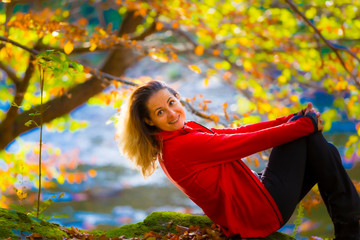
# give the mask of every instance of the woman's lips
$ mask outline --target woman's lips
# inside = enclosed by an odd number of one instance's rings
[[[171,122],[168,123],[170,124],[174,124],[178,122],[180,118],[180,115],[179,115],[176,120],[175,120]]]

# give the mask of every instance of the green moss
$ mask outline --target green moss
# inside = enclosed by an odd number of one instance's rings
[[[150,231],[161,233],[168,232],[176,232],[176,225],[188,227],[192,225],[199,225],[203,227],[206,226],[210,226],[214,223],[206,216],[187,214],[182,213],[163,211],[158,212],[154,212],[145,218],[143,222],[138,223],[134,224],[125,225],[119,228],[114,229],[107,232],[107,237],[115,237],[124,236],[128,238],[133,237],[138,237]],[[169,222],[173,222],[172,223],[169,228]]]
[[[88,233],[94,235],[95,239],[101,238],[99,237],[101,236],[107,233],[105,231],[95,230],[90,230],[92,231],[87,231]]]
[[[210,226],[214,223],[206,216],[202,215],[196,215],[173,212],[162,211],[164,212],[154,212],[145,218],[143,222],[141,222],[134,224],[125,225],[121,227],[114,229],[108,231],[106,236],[110,238],[111,237],[117,237],[124,236],[127,238],[135,237],[139,237],[143,236],[146,232],[152,231],[160,233],[172,232],[176,232],[176,225],[187,227],[194,225],[199,225],[203,227]],[[262,240],[295,240],[294,238],[282,233],[276,232]],[[169,227],[169,223],[172,222],[170,229]]]
[[[53,239],[62,239],[63,236],[68,236],[64,232],[59,229],[59,225],[57,224],[47,222],[37,219],[28,217],[26,214],[17,212],[13,210],[4,209],[0,208],[0,239],[11,237],[12,238],[17,239],[18,236],[15,235],[12,230],[16,231],[15,230],[23,232],[32,233],[40,233],[43,237]]]
[[[9,229],[4,228],[2,222],[0,221],[1,226],[0,229],[0,239],[10,238],[8,237],[10,237],[14,239],[18,237]]]
[[[129,238],[137,236],[141,236],[150,231],[152,230],[143,224],[143,222],[138,222],[140,223],[132,224],[124,225],[124,226],[107,231],[107,232],[106,236],[110,238],[124,236],[127,238]]]
[[[161,212],[155,212],[146,217],[143,223],[147,226],[153,231],[158,232],[163,232],[167,231],[174,232],[176,231],[176,225],[188,227],[192,225],[199,225],[202,227],[207,226],[211,226],[213,223],[207,216],[203,215],[196,215],[173,212],[163,211]],[[172,221],[171,228],[168,228],[169,222]]]

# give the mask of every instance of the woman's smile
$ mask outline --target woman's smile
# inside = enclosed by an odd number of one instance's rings
[[[170,122],[170,124],[174,124],[177,123],[180,118],[180,114],[175,120]]]

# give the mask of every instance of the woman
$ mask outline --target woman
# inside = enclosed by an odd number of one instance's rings
[[[151,81],[137,88],[130,97],[127,107],[123,109],[118,125],[117,137],[122,152],[139,167],[145,177],[151,175],[156,168],[156,158],[170,180],[205,212],[207,216],[220,226],[226,235],[242,238],[264,237],[279,229],[288,221],[296,206],[312,187],[317,183],[323,199],[334,224],[336,240],[359,240],[360,198],[342,165],[340,156],[336,148],[325,140],[321,132],[323,127],[320,118],[320,113],[316,113],[311,103],[298,113],[273,120],[234,128],[218,129],[208,129],[194,122],[185,122],[185,113],[178,93],[161,82]],[[268,165],[260,176],[253,173],[240,158],[273,147]]]

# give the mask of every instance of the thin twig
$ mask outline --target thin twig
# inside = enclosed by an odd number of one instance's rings
[[[292,10],[300,16],[315,32],[324,42],[336,55],[344,69],[345,69],[357,85],[360,87],[360,83],[358,79],[354,76],[346,66],[344,61],[340,55],[338,51],[339,50],[344,50],[347,52],[356,59],[360,64],[360,59],[354,54],[349,50],[346,48],[341,48],[333,45],[330,41],[326,39],[316,27],[297,7],[291,0],[285,0]]]
[[[38,190],[37,209],[37,218],[39,217],[40,205],[41,187],[41,177],[42,173],[41,169],[42,161],[41,156],[42,158],[42,139],[43,121],[43,96],[44,82],[44,78],[45,70],[43,69],[39,66],[40,74],[40,80],[41,96],[40,101],[41,99],[40,106],[40,130],[39,157],[39,179]]]

